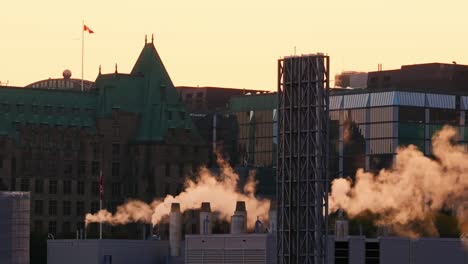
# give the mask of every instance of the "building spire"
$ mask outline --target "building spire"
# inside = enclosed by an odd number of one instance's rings
[[[147,44],[147,35],[145,33],[145,44]]]
[[[154,45],[154,34],[152,34],[151,40]]]
[[[116,64],[115,62],[115,74],[119,73],[118,72],[117,62]]]
[[[99,75],[101,75],[101,65],[99,65]]]

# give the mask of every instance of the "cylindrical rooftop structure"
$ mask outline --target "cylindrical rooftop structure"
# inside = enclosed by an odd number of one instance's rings
[[[169,240],[171,256],[180,256],[181,245],[182,235],[182,215],[180,209],[180,204],[178,203],[172,203],[171,206],[171,211],[169,217]]]
[[[237,201],[236,206],[236,208],[234,214],[231,218],[231,224],[230,233],[233,234],[243,234],[247,232],[247,217],[246,206],[244,201]]]
[[[212,216],[210,204],[209,202],[202,202],[199,218],[200,230],[200,234],[212,234]]]

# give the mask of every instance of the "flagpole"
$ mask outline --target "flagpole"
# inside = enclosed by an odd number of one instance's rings
[[[83,82],[84,76],[84,20],[82,20],[82,28],[81,26],[82,32],[82,50],[81,67],[81,91],[85,90],[84,89],[84,80]]]
[[[102,210],[103,194],[104,189],[103,184],[103,177],[102,170],[101,168],[100,175],[100,211]],[[100,222],[99,225],[99,238],[101,241],[102,237],[102,222]]]

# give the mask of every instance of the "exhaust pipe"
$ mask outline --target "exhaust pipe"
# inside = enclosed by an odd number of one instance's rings
[[[209,202],[202,202],[199,218],[200,230],[200,234],[212,234],[212,215],[211,211],[210,204]]]
[[[233,234],[245,234],[247,231],[247,215],[245,203],[244,201],[238,201],[236,204],[236,208],[234,214],[231,218],[231,226],[230,233]]]
[[[181,232],[182,216],[179,203],[172,203],[171,206],[171,210],[169,218],[169,238],[170,250],[171,256],[180,256],[181,242],[181,237],[182,239]]]

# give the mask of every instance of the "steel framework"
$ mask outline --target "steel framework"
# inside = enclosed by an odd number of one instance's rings
[[[329,72],[329,57],[322,54],[286,57],[278,61],[278,94],[279,110],[278,120],[279,138],[277,172],[278,221],[277,242],[279,263],[298,263],[325,264],[327,260],[328,192],[328,150]]]

